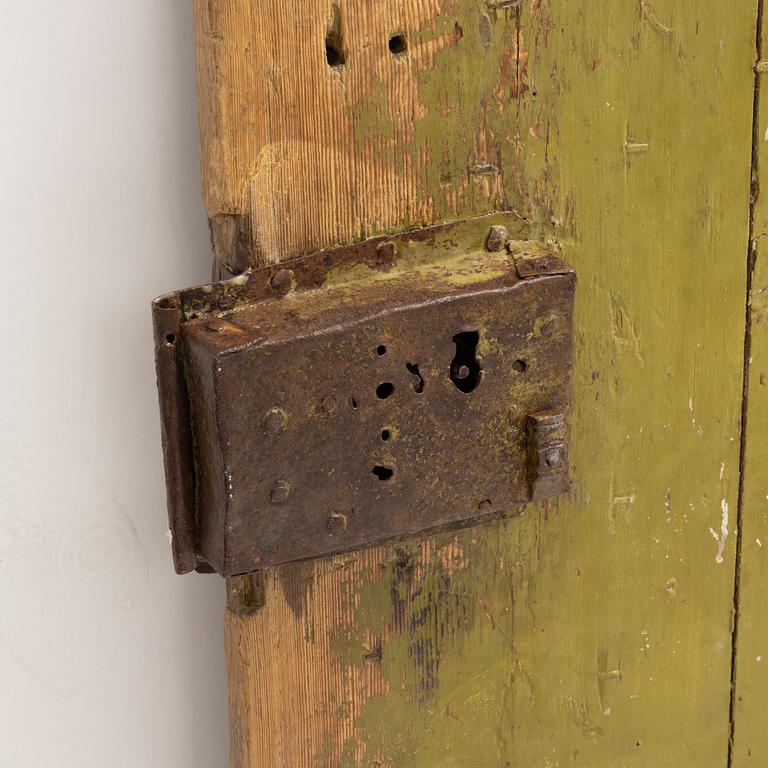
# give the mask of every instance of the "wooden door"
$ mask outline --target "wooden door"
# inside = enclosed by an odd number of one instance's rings
[[[506,208],[515,211],[535,238],[551,244],[579,273],[572,494],[567,498],[528,507],[523,517],[331,558],[275,568],[230,586],[235,595],[249,585],[260,597],[255,612],[226,612],[234,768],[433,768],[763,766],[768,759],[762,704],[768,671],[763,595],[768,578],[768,485],[764,473],[768,426],[768,341],[763,254],[768,209],[758,191],[768,136],[768,106],[762,96],[762,0],[685,3],[663,0],[196,0],[204,185],[219,264],[226,273],[275,262],[369,236]]]

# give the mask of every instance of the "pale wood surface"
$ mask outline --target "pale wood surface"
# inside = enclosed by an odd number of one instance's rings
[[[340,38],[347,63],[335,69],[326,62],[325,39],[333,24],[332,4],[322,0],[267,0],[251,5],[235,0],[197,0],[204,188],[209,215],[236,214],[250,217],[256,262],[269,263],[398,227],[454,218],[463,213],[497,208],[503,199],[498,144],[504,139],[510,146],[515,134],[515,102],[509,103],[509,94],[487,91],[487,110],[511,112],[502,137],[478,120],[479,99],[468,102],[455,98],[455,86],[448,85],[444,95],[444,111],[453,113],[452,136],[424,124],[429,108],[419,90],[419,80],[425,73],[443,77],[436,60],[440,53],[456,45],[464,33],[459,20],[435,0],[405,2],[356,0],[344,4]],[[504,80],[515,74],[515,24],[505,23],[506,71],[495,76],[499,87],[510,88]],[[389,50],[390,36],[407,31],[408,52],[396,57]],[[455,66],[467,68],[473,63],[458,58]],[[478,59],[474,80],[486,66]]]
[[[436,557],[450,572],[461,563],[461,552],[450,543],[439,550],[431,539],[419,549],[417,562],[404,555],[400,561],[402,567],[419,571],[416,582],[390,562],[392,551],[385,548],[370,549],[359,554],[273,569],[265,573],[265,605],[256,616],[244,619],[227,612],[227,643],[231,701],[233,766],[294,766],[341,765],[344,758],[360,764],[366,757],[365,743],[356,730],[356,722],[369,698],[385,694],[389,686],[382,676],[382,649],[391,634],[403,632],[410,617],[406,608],[414,598],[413,590]],[[359,626],[357,615],[361,608],[361,588],[368,582],[400,578],[400,594],[393,596],[395,619],[390,623],[389,610],[374,618],[381,623],[381,631],[375,632]],[[431,636],[455,632],[462,616],[454,616],[454,622],[434,626]],[[349,664],[341,648],[348,645],[356,663]]]
[[[264,576],[264,607],[249,617],[227,616],[233,763],[234,768],[359,768],[646,766],[721,768],[727,761],[733,599],[751,132],[754,5],[751,0],[635,3],[529,0],[501,7],[467,0],[344,3],[340,10],[347,63],[338,71],[327,66],[323,39],[333,24],[330,3],[270,1],[198,0],[205,190],[210,215],[239,215],[253,263],[274,261],[378,231],[510,206],[527,219],[537,236],[555,239],[580,274],[573,494],[555,506],[531,507],[523,517],[452,535],[269,571]],[[400,30],[409,37],[406,57],[391,56],[387,38]]]

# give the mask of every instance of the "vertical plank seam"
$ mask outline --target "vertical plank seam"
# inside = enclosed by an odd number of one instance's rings
[[[738,491],[736,517],[736,541],[731,650],[729,721],[729,735],[727,757],[727,768],[733,768],[734,752],[736,691],[738,635],[739,630],[741,570],[747,434],[749,381],[751,348],[751,298],[756,255],[754,243],[755,208],[759,192],[758,175],[758,156],[760,89],[761,70],[757,65],[762,59],[762,27],[764,0],[757,0],[756,14],[752,138],[749,185],[750,185],[745,300],[745,324],[743,354],[742,393],[740,433]]]

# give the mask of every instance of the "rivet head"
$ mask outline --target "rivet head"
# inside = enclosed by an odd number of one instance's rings
[[[545,456],[545,461],[549,467],[553,467],[559,465],[561,461],[561,454],[559,449],[555,448],[551,448],[546,451]]]
[[[275,435],[279,433],[284,429],[286,422],[286,417],[284,412],[278,408],[272,408],[266,414],[263,421],[265,430],[268,434]]]
[[[549,336],[553,334],[557,329],[559,325],[559,318],[553,315],[545,319],[541,325],[540,331],[543,336]]]
[[[378,260],[379,264],[392,264],[395,260],[398,254],[397,247],[394,242],[385,242],[378,245],[377,252]]]
[[[270,492],[270,501],[277,504],[285,502],[288,498],[290,496],[291,488],[290,484],[284,480],[280,480],[275,483]]]
[[[468,366],[462,365],[458,370],[456,375],[458,379],[462,380],[467,378],[470,374],[470,370]]]
[[[486,247],[489,252],[500,252],[505,248],[508,238],[508,230],[503,225],[493,225],[490,230],[486,243]]]
[[[277,270],[271,279],[270,283],[272,288],[280,294],[284,295],[291,291],[292,281],[291,273],[286,269],[282,268]]]
[[[321,402],[321,406],[324,412],[329,413],[333,413],[337,410],[338,406],[338,402],[335,396],[330,395],[323,398]]]
[[[234,308],[236,301],[233,295],[225,294],[218,299],[217,304],[220,310],[226,310],[224,311]]]

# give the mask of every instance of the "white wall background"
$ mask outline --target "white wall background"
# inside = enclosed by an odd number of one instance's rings
[[[83,0],[27,2],[0,0],[0,258],[2,262],[2,327],[0,337],[0,768],[219,768],[226,766],[226,694],[222,644],[223,581],[213,576],[174,577],[167,536],[149,304],[154,295],[205,280],[211,271],[207,227],[200,199],[194,87],[194,41],[190,0]]]

